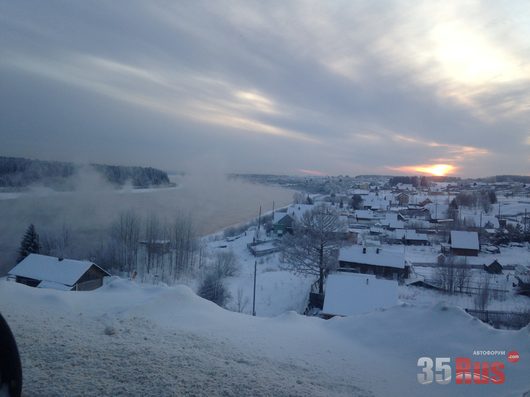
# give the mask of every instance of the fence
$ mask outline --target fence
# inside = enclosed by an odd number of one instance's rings
[[[482,321],[491,325],[497,328],[502,328],[519,329],[524,327],[530,323],[530,312],[513,312],[493,311],[483,310],[465,309],[466,312]]]

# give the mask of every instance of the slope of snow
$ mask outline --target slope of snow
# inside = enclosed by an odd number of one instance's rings
[[[517,331],[493,330],[458,309],[441,305],[424,307],[404,305],[367,314],[329,320],[304,317],[291,312],[274,318],[254,317],[227,311],[198,297],[188,287],[141,286],[122,279],[113,279],[109,284],[93,292],[67,292],[38,289],[0,280],[0,309],[9,323],[18,342],[24,371],[24,394],[29,395],[106,395],[285,396],[379,396],[396,395],[419,396],[520,396],[530,388],[530,328]],[[502,385],[419,385],[416,379],[419,356],[442,357],[472,357],[473,350],[517,350],[522,358],[515,364],[506,364],[506,383]]]

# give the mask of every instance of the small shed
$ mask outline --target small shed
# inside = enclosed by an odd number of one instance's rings
[[[398,303],[398,285],[397,281],[378,279],[373,275],[338,272],[327,276],[323,309],[322,314],[324,317],[343,316],[359,314],[368,312],[383,308],[394,306]]]
[[[449,241],[451,254],[455,255],[464,256],[478,256],[480,249],[478,234],[477,232],[463,231],[451,231]]]
[[[484,264],[484,269],[487,273],[492,274],[502,274],[503,272],[503,267],[496,258],[493,262],[488,265]]]
[[[16,282],[34,287],[61,290],[66,290],[87,291],[96,289],[103,285],[103,278],[110,275],[106,270],[89,261],[72,260],[37,254],[31,254],[19,263],[8,273],[8,277],[14,277]]]

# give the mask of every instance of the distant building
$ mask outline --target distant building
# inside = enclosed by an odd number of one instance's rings
[[[395,197],[399,205],[404,206],[408,205],[409,203],[410,198],[408,194],[403,192],[401,192]]]
[[[314,206],[310,204],[293,204],[288,206],[286,210],[281,210],[274,212],[273,223],[273,228],[274,232],[278,235],[282,235],[287,232],[292,233],[293,229],[293,225],[295,221],[300,221],[304,213],[314,208]]]
[[[339,270],[347,271],[351,271],[363,274],[372,274],[379,278],[395,280],[401,280],[407,277],[410,268],[405,264],[404,253],[383,251],[381,248],[373,247],[366,247],[355,245],[354,246],[344,247],[339,250]]]
[[[373,275],[339,272],[328,276],[326,281],[325,294],[322,314],[324,317],[345,316],[364,313],[383,308],[394,306],[398,303],[398,281],[379,279]]]
[[[467,256],[478,256],[480,249],[478,234],[477,232],[461,231],[451,231],[450,236],[449,242],[450,252],[452,255]]]
[[[30,286],[40,288],[46,288],[69,291],[71,290],[82,291],[87,291],[96,289],[103,285],[103,278],[110,275],[108,272],[91,262],[60,258],[36,254],[30,254],[18,264],[8,273],[8,277],[15,278],[16,282]]]
[[[426,234],[418,233],[414,230],[410,229],[397,229],[390,233],[388,237],[389,241],[393,243],[401,243],[405,245],[409,245],[424,246],[430,245],[430,242]]]

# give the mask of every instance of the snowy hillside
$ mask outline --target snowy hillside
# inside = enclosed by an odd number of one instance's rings
[[[496,330],[470,317],[459,309],[442,305],[427,307],[405,305],[364,315],[327,320],[306,317],[290,312],[274,318],[254,317],[227,311],[198,297],[188,287],[141,286],[115,277],[107,286],[93,292],[67,292],[38,289],[0,280],[0,310],[10,324],[19,344],[24,372],[24,391],[26,395],[116,395],[277,396],[383,396],[396,395],[419,396],[520,396],[530,389],[530,328],[517,331]],[[473,350],[492,350],[519,351],[520,362],[505,364],[506,382],[502,385],[420,385],[416,379],[418,357],[472,357]]]

